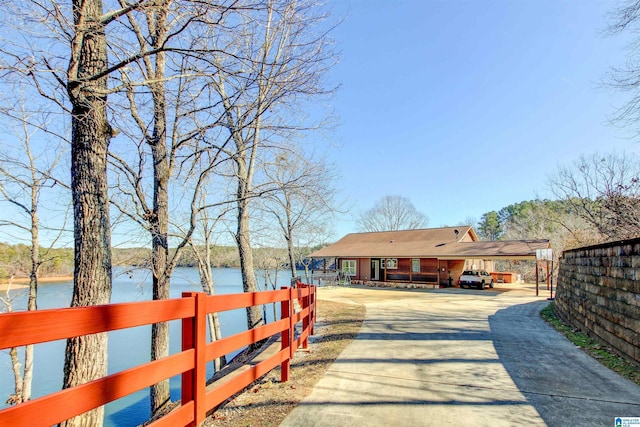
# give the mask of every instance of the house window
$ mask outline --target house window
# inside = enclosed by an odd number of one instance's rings
[[[412,268],[412,272],[415,273],[419,273],[420,271],[420,259],[412,259],[411,262]]]
[[[356,274],[356,260],[342,260],[342,272],[348,275],[355,276]]]
[[[398,262],[396,258],[390,258],[386,259],[386,268],[389,269],[397,269],[398,267]]]

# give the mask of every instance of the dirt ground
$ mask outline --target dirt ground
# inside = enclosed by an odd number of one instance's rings
[[[327,369],[346,347],[355,337],[360,329],[365,313],[364,305],[345,304],[321,300],[318,304],[318,317],[314,336],[310,337],[308,349],[299,349],[291,365],[290,381],[286,383],[279,383],[280,369],[275,369],[255,383],[242,393],[233,398],[220,408],[203,423],[204,426],[244,426],[261,427],[278,426],[301,400],[308,395]]]
[[[26,277],[19,277],[21,278],[5,279],[0,279],[0,292],[4,292],[9,289],[14,290],[20,289],[24,289],[29,287],[30,278]],[[65,282],[73,280],[73,276],[51,276],[47,277],[41,277],[38,279],[39,283],[61,282]]]

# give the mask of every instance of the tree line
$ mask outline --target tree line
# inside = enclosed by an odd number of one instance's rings
[[[31,248],[25,244],[12,245],[0,242],[0,280],[8,281],[13,278],[28,278],[30,270],[30,254]],[[41,260],[40,277],[51,277],[72,276],[74,267],[74,259],[73,248],[48,248],[40,247]],[[151,249],[143,247],[135,248],[112,248],[112,259],[113,265],[127,268],[140,268],[149,269]],[[264,248],[253,248],[254,255],[257,269],[279,269],[289,271],[290,267],[289,253],[286,248],[262,247]],[[240,268],[240,260],[237,247],[215,245],[210,248],[213,268]],[[186,251],[175,266],[182,267],[198,268],[198,260],[193,251]],[[302,254],[294,261],[297,270],[304,269],[305,261],[302,257],[312,252],[313,248],[295,248],[295,253]],[[198,247],[197,251],[204,252],[204,248]]]
[[[558,166],[557,171],[548,178],[548,188],[556,198],[552,200],[536,200],[517,203],[483,214],[477,226],[479,236],[485,240],[532,238],[541,238],[546,235],[557,241],[559,248],[567,248],[609,241],[640,237],[640,157],[632,153],[614,153],[602,154],[596,153],[588,156],[582,156],[570,164]]]
[[[480,239],[488,240],[549,239],[556,259],[567,249],[610,241],[629,239],[640,237],[640,157],[631,153],[614,153],[602,154],[597,153],[580,157],[570,164],[560,165],[548,179],[548,188],[555,199],[539,199],[511,204],[496,211],[484,213],[476,226]],[[511,263],[502,263],[501,267],[507,271],[516,267]]]

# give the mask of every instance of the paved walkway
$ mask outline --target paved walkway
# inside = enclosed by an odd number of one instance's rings
[[[532,290],[510,285],[500,285],[497,289],[483,291],[452,289],[421,291],[345,288],[320,289],[319,298],[339,301],[366,305],[367,313],[360,334],[335,362],[310,394],[285,420],[280,426],[467,426],[614,426],[614,416],[640,416],[640,388],[608,370],[584,354],[544,322],[537,313],[547,304],[546,294],[537,298]]]

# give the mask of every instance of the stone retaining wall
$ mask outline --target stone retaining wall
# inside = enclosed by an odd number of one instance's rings
[[[640,239],[635,239],[592,246],[565,251],[560,259],[555,308],[556,314],[566,322],[609,345],[621,355],[630,361],[640,365]]]

